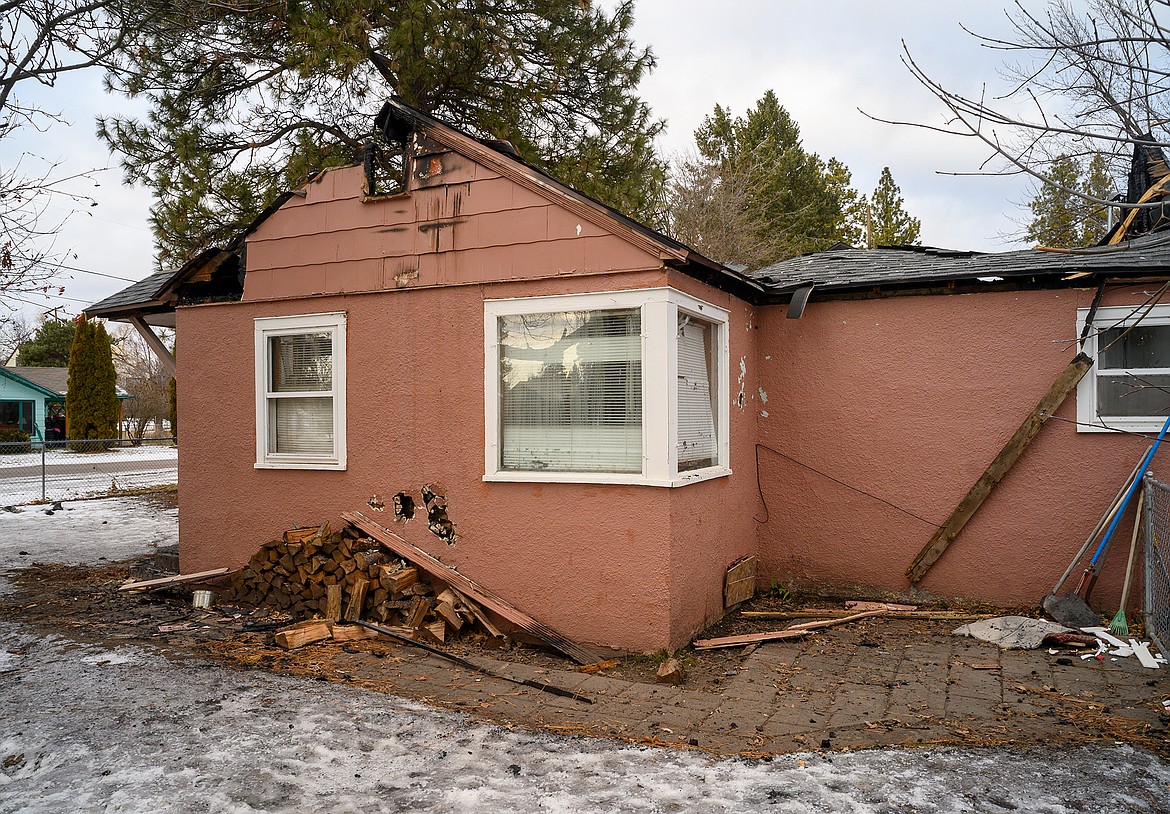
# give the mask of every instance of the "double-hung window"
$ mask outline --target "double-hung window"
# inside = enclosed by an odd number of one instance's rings
[[[1170,411],[1170,305],[1148,306],[1112,306],[1098,309],[1083,350],[1095,360],[1095,365],[1079,383],[1077,397],[1078,427],[1081,431],[1102,431],[1112,429],[1139,431],[1155,431],[1160,429]],[[1089,309],[1081,309],[1078,313],[1078,328],[1083,330]]]
[[[345,354],[346,320],[344,312],[255,319],[257,468],[344,469],[346,464],[345,424]]]
[[[727,474],[727,312],[669,288],[491,301],[485,303],[485,397],[486,437],[485,480],[626,483],[673,486]]]

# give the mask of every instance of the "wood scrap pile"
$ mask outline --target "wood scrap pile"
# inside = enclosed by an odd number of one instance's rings
[[[697,650],[756,645],[765,642],[801,638],[818,630],[878,616],[890,618],[914,619],[950,620],[987,618],[987,614],[975,615],[959,612],[933,611],[918,611],[917,606],[883,602],[847,601],[845,610],[813,609],[784,612],[765,612],[743,611],[740,616],[750,619],[775,619],[812,618],[816,621],[793,624],[784,629],[771,631],[697,640],[693,642],[693,647]]]
[[[232,581],[235,600],[250,605],[273,607],[300,619],[321,618],[290,631],[291,635],[277,638],[277,644],[288,649],[332,637],[343,628],[330,624],[336,622],[376,621],[407,637],[445,642],[449,635],[473,629],[499,639],[504,634],[490,621],[476,603],[448,585],[435,586],[425,573],[386,550],[375,540],[351,525],[334,532],[327,524],[319,527],[291,529],[280,538],[264,544]]]

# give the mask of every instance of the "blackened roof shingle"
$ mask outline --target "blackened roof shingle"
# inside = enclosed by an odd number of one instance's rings
[[[1024,277],[1061,279],[1073,274],[1118,276],[1118,277],[1170,273],[1170,238],[1165,234],[1155,234],[1116,246],[1085,249],[1072,252],[1029,249],[997,253],[984,253],[923,247],[881,247],[869,250],[848,248],[805,255],[783,261],[748,274],[775,294],[783,294],[811,284],[820,292],[859,290],[880,287],[922,286],[997,278],[1005,280]]]

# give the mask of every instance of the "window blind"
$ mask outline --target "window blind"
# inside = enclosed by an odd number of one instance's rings
[[[269,338],[270,360],[270,387],[273,392],[299,392],[328,391],[332,389],[332,335],[327,332],[273,336]]]
[[[639,308],[504,316],[499,318],[499,336],[501,391],[501,468],[510,470],[584,472],[640,472],[642,468],[641,318]]]
[[[269,405],[269,452],[281,454],[329,455],[333,453],[333,399],[329,397],[270,398]]]
[[[718,454],[713,381],[715,377],[715,327],[688,315],[680,315],[678,335],[678,436],[677,440],[678,470],[682,472],[715,465]]]
[[[270,382],[268,401],[269,452],[277,454],[326,456],[334,453],[333,422],[333,395],[304,395],[331,391],[333,387],[333,336],[329,331],[271,336],[268,341]]]

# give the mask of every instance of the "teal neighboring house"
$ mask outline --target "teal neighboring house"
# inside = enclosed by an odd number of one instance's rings
[[[28,434],[33,441],[56,441],[65,439],[65,406],[69,368],[54,367],[10,366],[0,368],[0,429],[18,429]]]

